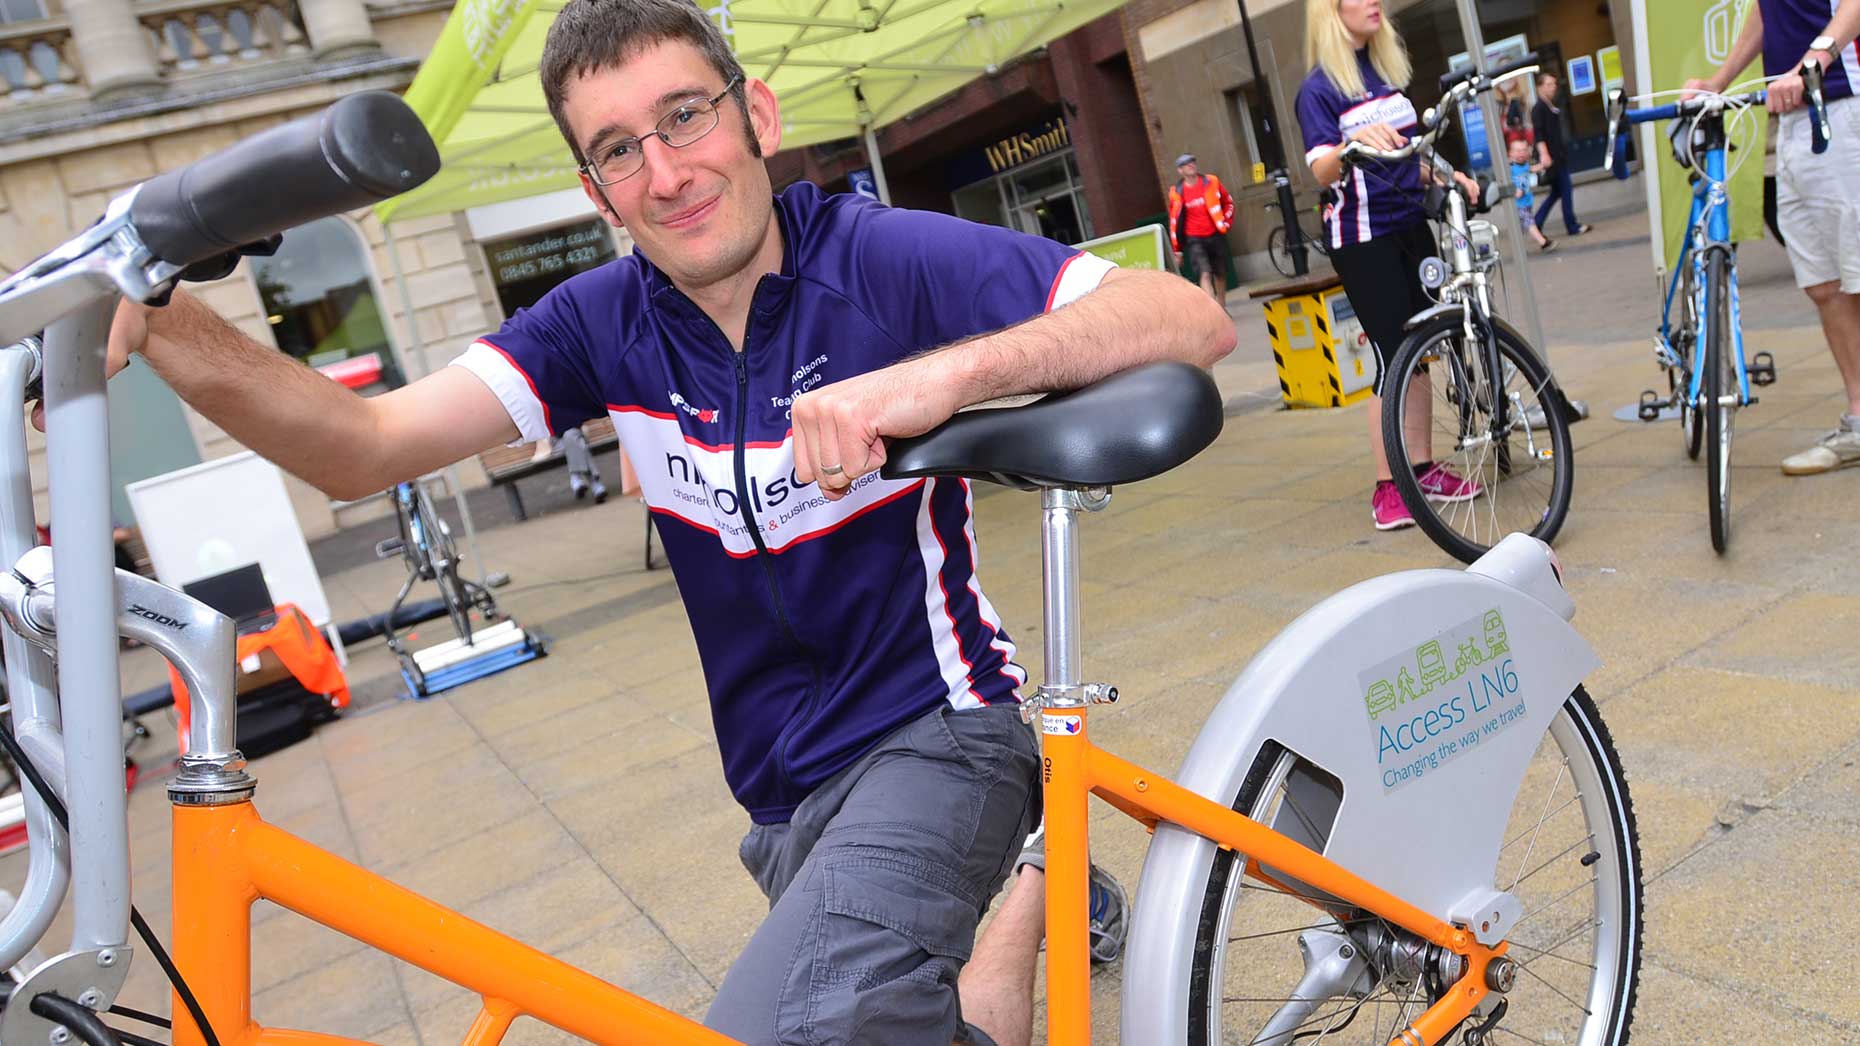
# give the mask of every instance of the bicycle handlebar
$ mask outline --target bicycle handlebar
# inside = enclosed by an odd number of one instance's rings
[[[1539,59],[1537,53],[1533,51],[1512,62],[1494,69],[1488,69],[1484,75],[1484,80],[1489,85],[1526,70],[1534,71]],[[1440,89],[1444,94],[1459,84],[1472,79],[1479,74],[1476,69],[1469,68],[1460,71],[1444,74],[1439,79]]]
[[[1338,155],[1347,164],[1361,157],[1395,162],[1408,159],[1422,149],[1431,145],[1445,127],[1451,114],[1466,97],[1492,88],[1499,81],[1520,72],[1534,70],[1538,60],[1534,51],[1520,59],[1482,75],[1471,69],[1446,75],[1441,78],[1443,94],[1439,104],[1428,111],[1421,120],[1422,133],[1409,139],[1407,144],[1395,150],[1377,150],[1357,140],[1347,141]]]
[[[1623,89],[1618,88],[1610,94],[1607,106],[1609,148],[1605,154],[1604,167],[1620,179],[1626,179],[1626,125],[1693,117],[1708,111],[1756,106],[1766,104],[1768,91],[1760,90],[1732,96],[1708,93],[1664,105],[1635,110],[1626,108],[1627,97]],[[1809,111],[1811,134],[1811,149],[1816,154],[1824,153],[1829,145],[1831,133],[1823,87],[1823,72],[1818,62],[1804,62],[1799,71],[1804,83],[1804,100]]]
[[[321,112],[268,130],[186,167],[157,176],[141,186],[128,214],[146,246],[161,260],[182,267],[232,251],[309,221],[379,202],[418,186],[439,170],[440,155],[417,115],[397,96],[380,90],[347,96]]]

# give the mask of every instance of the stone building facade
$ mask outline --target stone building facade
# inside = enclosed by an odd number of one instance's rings
[[[405,89],[436,38],[453,4],[432,0],[14,0],[5,11],[36,2],[41,17],[0,26],[0,270],[11,273],[101,216],[109,199],[159,172],[184,165],[267,127],[317,110],[350,92]],[[487,260],[487,244],[553,224],[585,228],[593,212],[575,192],[531,202],[516,215],[455,214],[408,220],[386,229],[369,211],[340,216],[307,238],[289,235],[279,261],[243,264],[229,278],[192,289],[254,339],[293,352],[366,393],[391,387],[442,364],[502,319],[506,299]],[[120,488],[129,482],[245,449],[184,405],[144,365],[134,364],[112,384],[113,453],[119,522],[132,525]],[[383,498],[343,504],[288,476],[287,482],[303,531],[312,538],[388,510]],[[47,514],[41,436],[30,432],[39,516]],[[626,249],[625,237],[600,224],[604,257]],[[485,483],[483,472],[467,461],[461,476],[467,488]],[[318,355],[314,350],[339,341],[351,347]]]

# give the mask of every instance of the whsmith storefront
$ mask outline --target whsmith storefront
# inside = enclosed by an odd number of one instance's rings
[[[938,103],[881,129],[877,136],[894,205],[938,211],[1072,243],[1126,229],[1147,220],[1160,220],[1165,194],[1145,150],[1128,148],[1145,137],[1121,23],[1115,14],[1096,21]],[[804,178],[835,192],[849,189],[850,176],[870,166],[858,140],[847,140],[778,153],[769,163],[776,188]]]

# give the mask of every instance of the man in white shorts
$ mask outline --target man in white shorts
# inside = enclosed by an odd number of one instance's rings
[[[1768,108],[1779,115],[1777,144],[1778,222],[1798,284],[1816,305],[1826,337],[1845,386],[1847,406],[1838,426],[1808,449],[1784,459],[1781,470],[1790,475],[1816,474],[1860,464],[1860,102],[1853,99],[1860,82],[1860,56],[1854,41],[1860,30],[1860,0],[1759,0],[1753,6],[1728,58],[1710,79],[1689,81],[1686,88],[1721,92],[1761,52],[1765,78],[1776,78],[1768,86]],[[1826,153],[1814,155],[1800,69],[1805,61],[1816,61],[1824,71],[1823,87],[1832,134]]]

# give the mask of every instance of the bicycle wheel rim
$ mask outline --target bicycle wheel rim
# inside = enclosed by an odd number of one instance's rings
[[[1289,278],[1295,275],[1295,268],[1291,259],[1283,226],[1276,226],[1269,231],[1267,248],[1270,259],[1276,271],[1285,277]]]
[[[1511,940],[1510,955],[1521,968],[1498,1039],[1600,1046],[1626,1042],[1637,987],[1643,919],[1640,863],[1632,807],[1612,743],[1587,696],[1578,688],[1553,720],[1525,777],[1496,867],[1495,882],[1517,890],[1526,910]],[[1230,1043],[1279,1046],[1289,1043],[1383,1044],[1392,1040],[1432,1001],[1428,991],[1393,991],[1378,982],[1365,999],[1323,999],[1301,1026],[1280,1026],[1274,1036],[1261,1035],[1289,998],[1304,968],[1298,933],[1314,927],[1335,936],[1309,905],[1240,875],[1245,859],[1224,851],[1218,854],[1209,880],[1203,930],[1194,955],[1205,996],[1190,1000],[1190,1046]],[[1300,759],[1276,749],[1263,755],[1235,807],[1257,820],[1271,820]],[[1387,925],[1368,917],[1342,920],[1355,929]]]
[[[1573,487],[1573,459],[1562,398],[1548,372],[1511,330],[1495,322],[1493,329],[1501,365],[1499,386],[1505,399],[1506,428],[1494,432],[1492,391],[1483,350],[1466,344],[1458,318],[1450,318],[1413,334],[1390,367],[1394,386],[1385,385],[1384,440],[1394,481],[1416,522],[1442,550],[1470,563],[1511,532],[1523,532],[1549,542],[1565,520]],[[1423,491],[1420,477],[1398,463],[1431,461],[1478,485],[1478,494],[1453,501]],[[1422,390],[1429,399],[1426,443],[1404,425],[1410,398]]]
[[[457,572],[457,553],[448,531],[442,524],[430,496],[423,486],[416,485],[416,509],[423,521],[422,529],[428,535],[427,546],[431,556],[435,580],[439,587],[451,622],[459,638],[470,645],[473,630],[470,618],[470,597]]]
[[[1711,539],[1714,550],[1721,554],[1726,551],[1731,533],[1731,451],[1735,405],[1731,400],[1739,394],[1730,345],[1727,278],[1723,253],[1714,253],[1709,262],[1706,302],[1705,404],[1708,469],[1708,509]]]

